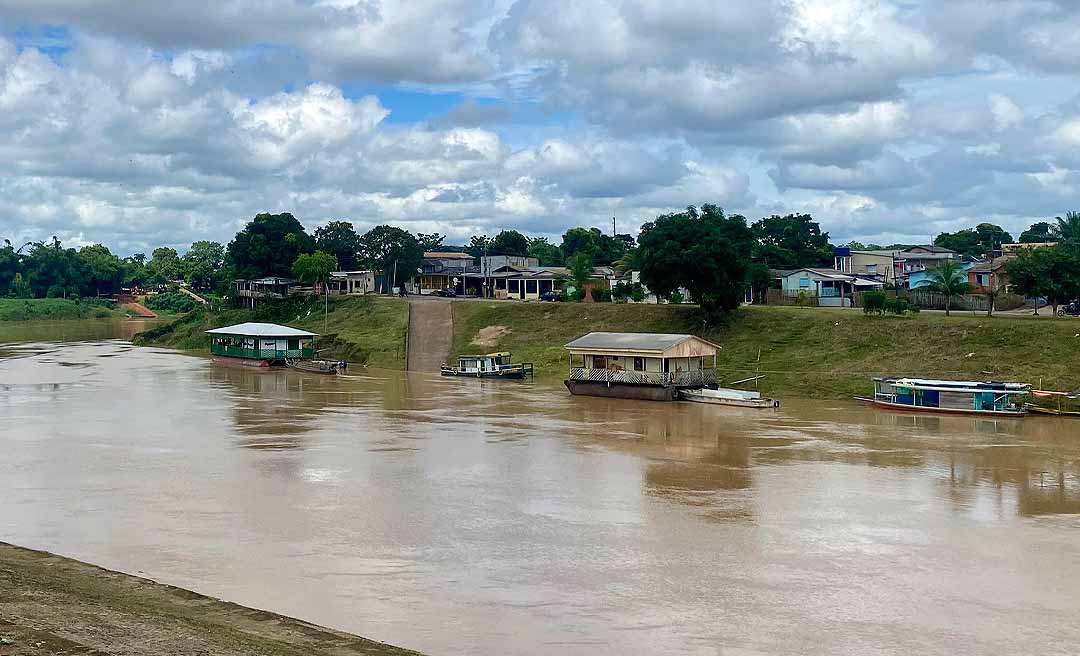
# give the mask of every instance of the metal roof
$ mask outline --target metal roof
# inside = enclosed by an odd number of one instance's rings
[[[688,340],[696,339],[715,347],[716,345],[701,338],[687,334],[637,333],[592,332],[565,345],[569,349],[589,349],[631,351],[666,351]]]
[[[269,323],[247,322],[230,326],[204,331],[208,334],[217,334],[262,337],[314,337],[318,334],[298,329]]]

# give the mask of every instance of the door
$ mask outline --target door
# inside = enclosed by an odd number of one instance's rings
[[[592,369],[607,369],[607,360],[606,356],[593,355],[592,358]]]

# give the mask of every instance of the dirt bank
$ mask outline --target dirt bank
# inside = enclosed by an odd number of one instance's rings
[[[0,656],[41,656],[48,654],[119,655],[274,655],[397,656],[417,653],[272,613],[252,609],[40,551],[29,550],[0,542]]]

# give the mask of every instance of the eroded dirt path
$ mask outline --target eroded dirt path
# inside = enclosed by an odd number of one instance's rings
[[[441,364],[445,361],[450,350],[453,331],[453,323],[451,301],[435,297],[412,297],[410,300],[411,308],[408,343],[407,370],[419,372],[438,372]]]

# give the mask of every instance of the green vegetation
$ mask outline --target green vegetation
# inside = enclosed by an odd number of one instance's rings
[[[784,307],[749,307],[731,316],[721,327],[702,333],[699,311],[691,306],[596,304],[528,304],[455,302],[453,356],[472,352],[513,351],[515,361],[531,361],[536,365],[538,378],[557,380],[565,377],[568,364],[564,344],[590,331],[687,332],[699,334],[722,345],[717,361],[723,379],[730,381],[761,373],[767,375],[760,383],[762,391],[785,397],[842,399],[868,392],[870,376],[891,374],[931,377],[1018,380],[1057,389],[1080,388],[1080,323],[1066,320],[1045,320],[1023,317],[978,317],[932,314],[869,316],[852,310]],[[482,344],[471,343],[480,335],[494,338]]]
[[[0,321],[57,320],[107,318],[116,318],[123,315],[104,302],[91,299],[70,299],[48,298],[46,299],[0,299]]]
[[[406,301],[392,298],[367,296],[329,299],[329,310],[324,321],[322,296],[265,303],[255,310],[241,309],[210,311],[200,308],[175,320],[136,335],[134,342],[141,345],[157,345],[186,350],[206,352],[209,346],[205,330],[250,321],[278,323],[309,330],[321,334],[317,344],[322,356],[383,368],[403,369],[405,361],[405,338],[408,327],[408,310]]]
[[[156,312],[161,313],[179,314],[189,312],[197,308],[200,304],[189,296],[180,292],[168,292],[147,297],[143,304],[148,308]]]

